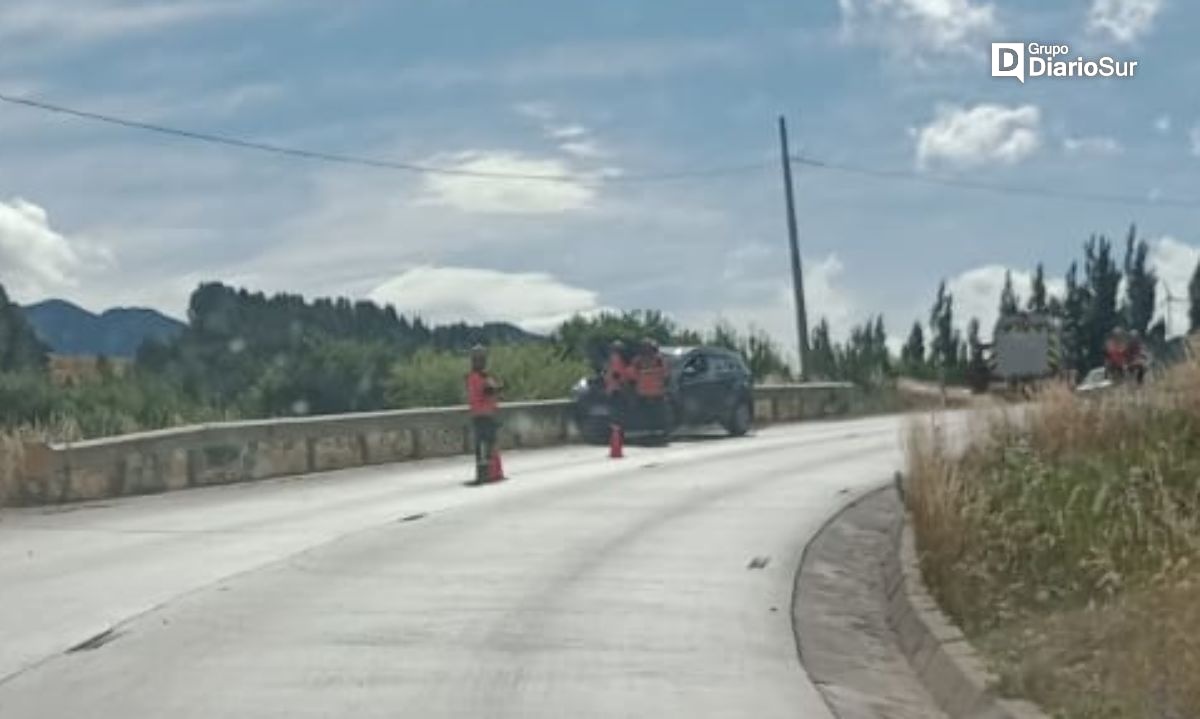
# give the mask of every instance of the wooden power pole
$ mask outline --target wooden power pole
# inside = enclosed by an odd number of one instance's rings
[[[799,344],[800,377],[802,381],[807,381],[810,377],[808,326],[804,290],[801,257],[798,244],[798,233],[794,202],[791,161],[788,144],[786,119],[781,115],[778,120],[781,149],[781,154],[786,200],[787,222],[788,227],[795,300],[797,328]]]

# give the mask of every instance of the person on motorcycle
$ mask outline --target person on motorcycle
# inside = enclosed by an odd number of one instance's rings
[[[1127,360],[1127,341],[1124,328],[1118,326],[1112,332],[1105,343],[1105,368],[1108,378],[1114,381],[1118,381],[1124,378]]]

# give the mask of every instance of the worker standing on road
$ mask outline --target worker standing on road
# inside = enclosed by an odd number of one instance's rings
[[[477,345],[471,349],[471,369],[466,379],[468,404],[471,417],[474,442],[476,470],[474,484],[480,484],[490,481],[498,481],[504,478],[500,463],[499,453],[496,444],[498,425],[496,416],[498,412],[498,398],[502,384],[487,371],[487,355],[484,346]]]
[[[632,369],[625,357],[625,344],[619,339],[611,343],[609,358],[604,375],[604,381],[610,416],[610,452],[615,457],[620,456],[624,442],[625,426],[628,419],[631,402],[628,388],[632,378]]]
[[[1125,349],[1125,366],[1127,371],[1134,378],[1138,385],[1143,384],[1146,367],[1146,356],[1140,332],[1134,329],[1131,333]]]
[[[668,429],[666,411],[666,391],[667,371],[666,362],[655,340],[646,337],[634,364],[634,372],[636,379],[636,391],[639,409],[645,422],[646,426],[662,432],[664,437]]]

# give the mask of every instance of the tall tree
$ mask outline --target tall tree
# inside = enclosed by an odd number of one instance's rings
[[[930,364],[937,369],[951,369],[957,364],[959,338],[955,332],[953,322],[953,296],[947,290],[944,279],[939,286],[936,298],[930,314],[931,340]]]
[[[918,320],[913,324],[908,337],[901,351],[901,364],[907,372],[920,375],[925,367],[925,344],[923,326]]]
[[[881,376],[885,376],[891,373],[891,360],[887,344],[887,337],[883,317],[884,316],[880,315],[876,318],[872,331],[871,343],[874,353],[873,360],[879,371]]]
[[[1195,331],[1200,330],[1200,264],[1199,262],[1188,285],[1189,303],[1189,331]]]
[[[1102,236],[1098,238],[1093,236],[1085,246],[1085,276],[1088,293],[1084,318],[1085,356],[1089,367],[1095,367],[1102,363],[1105,340],[1119,323],[1118,298],[1122,274],[1112,256],[1112,247],[1110,241]]]
[[[1125,282],[1125,295],[1122,316],[1129,329],[1143,334],[1147,332],[1155,311],[1156,289],[1158,282],[1157,274],[1148,265],[1149,244],[1144,240],[1136,240],[1136,226],[1131,226],[1127,239],[1124,264]]]
[[[1046,313],[1049,309],[1043,264],[1039,262],[1036,267],[1035,273],[1031,285],[1031,292],[1028,304],[1028,308],[1031,312],[1038,313]]]
[[[980,325],[978,318],[972,317],[968,324],[967,331],[967,343],[969,354],[973,357],[979,352],[981,352]]]
[[[18,305],[10,301],[4,287],[0,284],[0,371],[40,370],[45,368],[48,360],[48,349],[38,338]]]
[[[1011,271],[1006,270],[1005,275],[1005,280],[1000,299],[999,311],[1001,318],[1019,313],[1019,299],[1013,287],[1011,273]]]
[[[1087,354],[1087,344],[1085,318],[1089,301],[1087,288],[1079,284],[1077,263],[1073,262],[1068,269],[1065,280],[1066,290],[1062,305],[1062,311],[1064,346],[1067,364],[1076,371],[1082,373],[1090,369]]]
[[[826,318],[822,317],[812,331],[812,338],[809,357],[813,377],[829,380],[839,378],[838,365],[835,347],[832,341],[830,327]]]

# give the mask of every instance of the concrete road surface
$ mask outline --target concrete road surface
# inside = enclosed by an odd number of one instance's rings
[[[798,660],[788,610],[800,551],[822,522],[852,498],[888,480],[900,462],[898,417],[774,427],[745,438],[678,441],[668,448],[629,448],[626,460],[609,461],[603,448],[575,447],[505,455],[510,482],[480,489],[461,486],[471,470],[466,459],[429,461],[49,510],[0,512],[0,717],[10,719],[69,717],[95,719],[263,717],[829,717]]]

